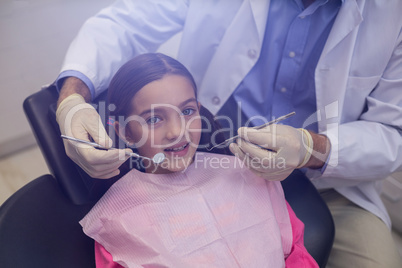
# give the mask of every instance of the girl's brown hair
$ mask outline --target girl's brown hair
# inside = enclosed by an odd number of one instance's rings
[[[116,118],[120,116],[124,118],[130,116],[132,100],[136,93],[146,85],[154,81],[161,79],[166,75],[171,74],[183,76],[188,79],[193,86],[196,99],[197,97],[197,88],[193,77],[184,65],[170,57],[160,53],[146,53],[138,56],[129,61],[120,68],[114,76],[109,86],[108,93],[108,101],[109,105],[114,103],[115,109],[110,111],[110,116]],[[203,130],[200,141],[199,151],[207,151],[206,147],[212,147],[211,140],[213,136],[213,142],[217,144],[224,140],[223,134],[218,131],[219,127],[212,114],[205,108],[201,106],[200,111],[200,115],[202,119],[202,128]],[[216,148],[211,152],[223,154],[228,154],[227,148]]]
[[[109,104],[114,104],[117,108],[109,114],[113,116],[129,116],[131,108],[131,101],[137,92],[146,85],[154,81],[161,79],[168,74],[173,74],[182,76],[188,79],[192,83],[196,99],[197,97],[197,90],[195,82],[191,73],[187,70],[185,66],[176,60],[170,57],[160,53],[146,53],[138,56],[129,61],[120,68],[111,81],[108,91],[108,98]]]

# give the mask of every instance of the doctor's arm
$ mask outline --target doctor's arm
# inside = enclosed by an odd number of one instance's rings
[[[320,167],[319,162],[313,164],[314,159],[305,165],[299,165],[304,153],[302,144],[308,144],[303,136],[294,129],[286,126],[279,126],[280,130],[267,132],[276,137],[276,141],[262,132],[256,137],[248,135],[255,143],[272,151],[264,150],[247,142],[240,143],[244,140],[248,140],[245,134],[238,146],[232,145],[232,153],[238,153],[242,159],[265,159],[264,165],[254,165],[254,170],[259,172],[267,178],[283,179],[296,167],[309,167],[307,175],[325,188],[345,187],[358,185],[365,182],[380,181],[394,172],[402,170],[402,49],[402,35],[400,35],[392,54],[378,77],[371,77],[353,78],[347,86],[352,88],[345,88],[349,95],[343,102],[340,113],[340,123],[334,124],[318,136],[311,134],[313,142],[318,137],[328,137],[331,146],[326,165],[325,170],[314,170],[313,168]],[[272,161],[272,159],[279,160],[279,156],[287,162]],[[360,106],[362,103],[361,112],[355,112]],[[293,154],[285,148],[292,148]],[[282,167],[277,163],[285,163]],[[355,105],[358,100],[359,105]]]
[[[331,141],[332,146],[331,153],[326,170],[317,179],[328,186],[337,187],[352,186],[362,182],[381,180],[390,175],[391,173],[402,170],[402,34],[400,34],[392,54],[382,73],[376,81],[374,88],[367,88],[368,94],[364,96],[365,106],[360,116],[354,120],[350,120],[339,125],[338,128],[328,129],[324,134],[328,136]],[[365,90],[361,85],[361,81],[356,81],[355,87],[361,92]],[[353,110],[355,107],[350,106],[345,108]],[[353,99],[354,95],[349,98]],[[356,98],[361,96],[356,95]]]
[[[108,148],[112,147],[112,141],[108,136],[95,109],[87,103],[107,88],[115,72],[129,59],[139,54],[147,52],[153,52],[164,42],[182,29],[187,9],[187,4],[186,0],[164,1],[151,0],[147,1],[138,1],[120,0],[101,11],[95,16],[87,20],[70,46],[64,61],[61,73],[56,83],[60,91],[56,117],[62,134],[86,140],[90,137],[96,142]],[[119,173],[118,168],[127,158],[121,150],[100,151],[83,145],[77,146],[70,141],[64,140],[67,155],[93,178],[111,178]]]
[[[90,90],[92,98],[94,98],[107,88],[112,77],[122,65],[130,59],[140,54],[150,52],[155,52],[159,47],[163,43],[175,34],[182,30],[188,7],[187,1],[183,0],[162,1],[158,0],[137,1],[125,0],[117,0],[111,5],[103,9],[97,14],[86,21],[69,47],[61,71],[59,78],[64,77],[72,71],[81,73],[83,77],[87,79],[86,83]]]

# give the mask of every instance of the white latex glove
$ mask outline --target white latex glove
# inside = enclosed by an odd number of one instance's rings
[[[302,167],[308,162],[311,156],[313,148],[313,141],[309,132],[304,129],[296,129],[292,127],[284,125],[273,125],[257,130],[257,129],[241,127],[238,131],[239,137],[236,142],[230,145],[231,152],[241,159],[251,170],[259,176],[271,181],[278,181],[283,180],[291,174],[294,169]]]
[[[112,147],[112,141],[106,132],[99,115],[95,109],[90,104],[86,103],[83,97],[78,94],[72,94],[66,98],[60,103],[56,112],[56,119],[59,125],[61,134],[89,141],[89,135],[97,143],[107,148]],[[68,140],[64,140],[64,144],[67,155],[88,174],[94,178],[101,178],[106,179],[118,175],[120,171],[118,169],[123,162],[129,157],[125,155],[125,150],[112,149],[107,151],[93,148],[92,146]],[[132,150],[126,149],[130,152]]]

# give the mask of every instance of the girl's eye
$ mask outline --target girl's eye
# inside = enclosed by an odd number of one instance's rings
[[[182,112],[182,114],[186,116],[191,115],[195,112],[195,109],[191,108],[186,108],[188,109],[184,109]]]
[[[146,121],[147,124],[154,124],[158,123],[161,119],[157,117],[152,117],[147,120]]]

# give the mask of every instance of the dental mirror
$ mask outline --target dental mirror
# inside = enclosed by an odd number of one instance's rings
[[[165,158],[165,154],[161,153],[158,153],[154,155],[152,159],[144,156],[138,155],[140,154],[126,152],[126,155],[133,157],[147,159],[152,161],[156,164],[159,164],[163,162]],[[114,149],[116,148],[106,148],[94,142],[90,142],[85,140],[79,139],[72,137],[64,135],[61,135],[61,138],[86,144],[97,148],[105,150]]]
[[[153,158],[152,157],[152,161],[156,164],[159,164],[163,162],[165,158],[165,154],[161,153],[156,153],[158,154],[155,154]]]

